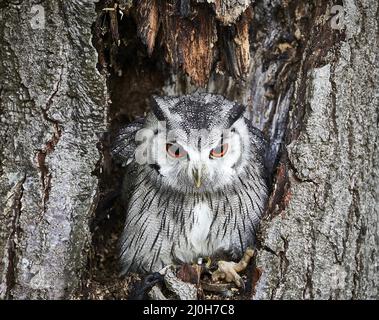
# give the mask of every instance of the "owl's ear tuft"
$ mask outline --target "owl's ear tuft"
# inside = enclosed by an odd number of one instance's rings
[[[153,95],[151,101],[151,108],[153,112],[153,114],[157,117],[158,121],[165,121],[169,115],[169,107],[168,102],[165,98],[157,96],[158,95]]]
[[[245,106],[242,105],[237,103],[234,103],[229,112],[228,122],[231,127],[237,120],[238,120],[243,117],[244,114],[246,109]]]

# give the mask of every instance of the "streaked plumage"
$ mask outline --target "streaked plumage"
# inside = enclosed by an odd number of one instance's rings
[[[156,97],[152,105],[152,110],[145,119],[140,119],[122,129],[116,141],[113,151],[114,157],[126,165],[126,171],[123,194],[126,206],[126,220],[121,242],[121,258],[124,272],[129,271],[147,272],[156,271],[171,263],[196,261],[198,257],[210,257],[221,254],[226,255],[233,259],[239,259],[247,247],[253,245],[257,226],[262,215],[267,198],[267,186],[264,162],[265,143],[260,131],[252,127],[248,120],[243,117],[245,108],[218,95],[206,94],[195,94],[179,97]],[[175,131],[168,139],[173,140],[183,147],[187,156],[180,159],[169,159],[163,162],[160,156],[167,151],[159,147],[159,139],[158,121],[166,121],[168,129]],[[222,158],[213,158],[208,154],[224,149],[216,149],[221,136],[227,142],[228,150]],[[138,143],[135,139],[136,133],[142,128],[151,129],[152,135],[145,141]],[[138,164],[135,157],[143,146],[146,150],[151,164]],[[202,172],[202,185],[196,188],[192,174]],[[205,140],[203,132],[193,133],[193,129],[206,129],[211,133]],[[226,139],[222,133],[222,129],[228,129]]]

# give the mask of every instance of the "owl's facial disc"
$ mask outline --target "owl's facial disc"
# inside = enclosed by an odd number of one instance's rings
[[[243,159],[242,155],[243,147],[246,143],[244,136],[245,130],[243,121],[238,125],[238,120],[232,128],[221,131],[210,132],[206,134],[202,133],[196,133],[186,134],[182,132],[175,134],[167,135],[161,143],[156,160],[159,167],[159,172],[170,186],[178,190],[188,190],[188,188],[192,188],[194,192],[213,191],[217,190],[228,184],[232,183],[238,174]]]
[[[180,159],[187,156],[187,160],[190,162],[192,158],[182,145],[176,142],[170,142],[166,144],[166,151],[169,157],[176,159]],[[209,152],[209,159],[214,159],[216,160],[224,157],[229,149],[229,143],[225,142],[223,133],[220,140],[216,146],[212,148]],[[191,173],[193,177],[194,184],[196,188],[200,188],[202,183],[202,176],[206,171],[207,173],[206,166],[207,161],[195,161],[199,164],[192,167]],[[196,150],[195,148],[189,151],[193,156],[194,159],[205,158],[201,156],[206,154],[208,148],[202,153],[200,149]]]

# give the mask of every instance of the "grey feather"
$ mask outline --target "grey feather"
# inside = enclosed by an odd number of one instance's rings
[[[138,131],[143,128],[144,122],[144,118],[139,118],[134,121],[128,125],[121,128],[117,135],[116,139],[113,144],[111,152],[112,157],[119,163],[125,166],[133,160],[135,151],[138,145],[135,139],[135,136]]]

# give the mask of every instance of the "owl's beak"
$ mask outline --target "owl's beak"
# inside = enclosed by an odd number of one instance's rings
[[[199,169],[193,169],[193,174],[195,185],[198,188],[200,188],[201,184],[201,168],[197,168]]]

